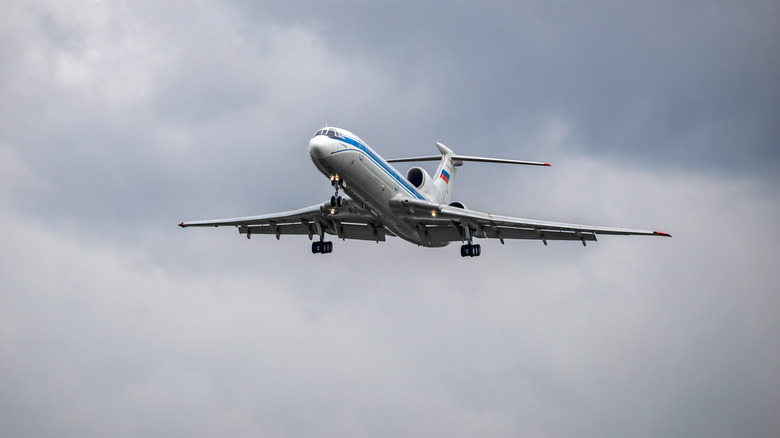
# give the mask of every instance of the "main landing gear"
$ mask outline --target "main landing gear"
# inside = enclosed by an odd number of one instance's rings
[[[312,242],[312,254],[330,254],[333,250],[333,243],[329,241],[324,241],[325,233],[324,228],[320,227],[319,240]]]
[[[469,227],[467,227],[468,239],[468,243],[461,246],[461,257],[478,257],[481,253],[481,246],[478,244],[473,244],[473,230]]]
[[[466,244],[461,246],[461,257],[475,257],[481,255],[481,246],[478,244],[473,244],[469,243],[471,244]]]

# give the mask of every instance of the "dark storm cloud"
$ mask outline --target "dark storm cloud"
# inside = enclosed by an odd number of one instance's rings
[[[757,167],[769,176],[776,172],[780,136],[775,122],[780,115],[778,90],[768,85],[780,70],[780,57],[774,47],[780,33],[775,23],[779,13],[776,2],[751,2],[702,2],[569,4],[560,2],[406,4],[397,2],[378,6],[357,2],[290,4],[270,8],[241,3],[244,8],[260,16],[320,25],[339,57],[335,62],[349,62],[362,56],[377,61],[404,84],[424,84],[431,92],[430,115],[439,133],[458,128],[463,132],[457,137],[485,148],[500,148],[507,126],[520,126],[530,131],[545,115],[556,114],[569,119],[584,136],[584,150],[652,161],[726,170],[734,168],[753,173]]]
[[[776,262],[778,255],[777,129],[777,5],[769,2],[565,4],[558,2],[424,4],[353,2],[111,3],[113,2],[10,2],[0,20],[0,350],[0,423],[10,436],[266,435],[277,436],[475,436],[734,435],[773,436],[778,427],[780,350]],[[323,201],[332,189],[306,158],[306,142],[325,123],[352,129],[385,157],[434,153],[433,141],[443,141],[458,152],[552,161],[548,170],[464,165],[455,180],[456,197],[474,208],[510,215],[670,231],[674,239],[606,238],[587,246],[532,242],[484,242],[484,256],[469,261],[457,257],[457,246],[434,251],[402,243],[339,242],[330,257],[312,257],[306,239],[244,239],[232,230],[179,230],[180,220],[281,211]]]

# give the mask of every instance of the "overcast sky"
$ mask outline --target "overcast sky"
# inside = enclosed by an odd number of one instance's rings
[[[777,1],[421,2],[198,2],[5,0],[0,19],[0,425],[4,437],[270,436],[731,437],[775,437],[780,429],[780,127],[780,5]],[[458,170],[454,198],[477,210],[536,219],[663,230],[674,239],[604,236],[593,244],[482,241],[482,257],[461,259],[457,245],[431,250],[394,240],[382,244],[335,241],[332,255],[312,255],[306,237],[242,239],[234,229],[179,229],[179,221],[276,212],[326,201],[332,188],[307,158],[307,140],[325,123],[352,130],[386,158],[433,154],[438,140],[459,153],[551,162],[552,168],[514,168],[473,163]]]

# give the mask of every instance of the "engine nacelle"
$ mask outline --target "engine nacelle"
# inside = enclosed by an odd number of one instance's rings
[[[449,206],[462,209],[468,209],[467,206],[463,203],[459,201],[453,201],[448,204]]]
[[[412,167],[407,171],[406,178],[414,187],[427,194],[430,195],[434,193],[434,185],[431,178],[424,169],[417,167]]]

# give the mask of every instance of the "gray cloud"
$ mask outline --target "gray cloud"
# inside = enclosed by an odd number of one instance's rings
[[[406,6],[397,2],[385,7],[345,3],[336,8],[320,3],[286,5],[269,11],[249,4],[245,7],[259,16],[275,15],[297,22],[321,22],[342,60],[367,57],[382,65],[407,84],[422,84],[433,93],[436,126],[441,133],[463,125],[502,131],[507,126],[520,125],[531,131],[540,114],[551,113],[574,119],[585,136],[585,149],[593,153],[608,153],[654,161],[662,165],[684,162],[686,166],[753,171],[757,168],[772,175],[777,165],[778,132],[773,123],[778,117],[777,94],[769,84],[780,67],[780,59],[772,48],[779,35],[773,19],[779,14],[776,4],[761,1],[743,3],[679,2],[671,4],[610,2],[584,5],[538,2]],[[468,129],[479,133],[458,136],[488,148],[504,139],[498,135],[486,139],[480,130]]]
[[[8,436],[268,435],[283,436],[516,435],[541,436],[775,435],[780,356],[776,262],[778,254],[777,101],[776,6],[772,2],[566,5],[544,2],[443,5],[374,5],[366,2],[135,4],[11,1],[0,21],[0,357],[0,422]],[[480,259],[462,260],[453,247],[433,251],[394,240],[386,243],[340,242],[329,257],[310,256],[305,239],[241,239],[234,230],[178,230],[180,220],[287,210],[323,200],[331,189],[306,158],[306,141],[325,122],[353,130],[386,157],[433,153],[433,141],[442,141],[460,152],[551,161],[550,169],[507,169],[476,164],[459,170],[455,195],[473,208],[517,216],[670,231],[674,239],[604,238],[592,245],[486,242]]]

